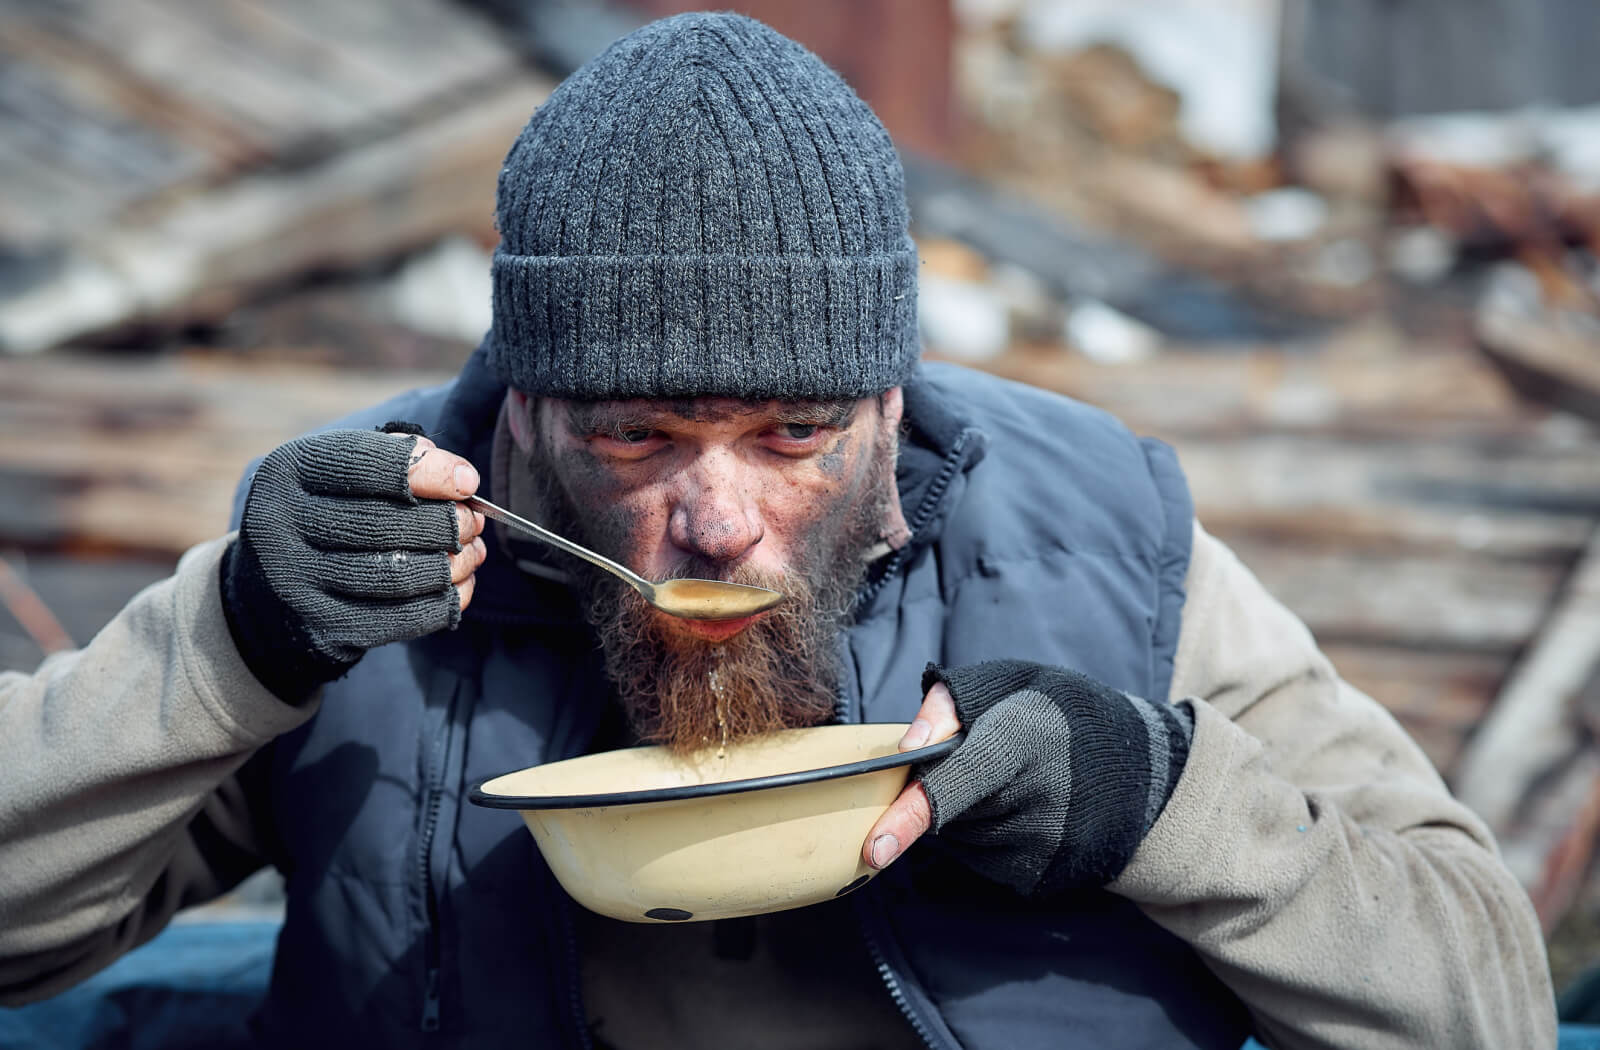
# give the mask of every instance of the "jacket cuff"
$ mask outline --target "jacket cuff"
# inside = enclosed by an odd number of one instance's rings
[[[1210,852],[1231,842],[1225,830],[1212,826],[1219,812],[1230,811],[1225,803],[1231,780],[1228,774],[1247,761],[1246,753],[1259,750],[1261,745],[1208,703],[1185,699],[1182,704],[1192,713],[1193,729],[1184,766],[1163,809],[1120,875],[1105,888],[1140,903],[1158,906],[1183,902],[1190,897],[1192,876],[1211,865]]]
[[[180,666],[194,692],[223,726],[230,729],[248,746],[257,746],[306,722],[317,709],[318,696],[301,705],[286,703],[267,688],[253,673],[238,650],[227,623],[221,595],[221,561],[233,534],[201,544],[182,555],[176,574],[172,608],[174,643],[179,650]]]

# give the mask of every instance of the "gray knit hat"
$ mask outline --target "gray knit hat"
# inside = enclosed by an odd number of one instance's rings
[[[916,253],[909,235],[903,173],[889,136],[867,106],[817,56],[758,21],[732,14],[687,13],[652,23],[622,39],[566,79],[532,118],[509,153],[499,178],[491,360],[502,380],[526,393],[576,399],[718,395],[754,399],[825,399],[871,395],[905,381],[917,360]]]

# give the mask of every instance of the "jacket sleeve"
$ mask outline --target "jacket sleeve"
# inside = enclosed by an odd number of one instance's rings
[[[1171,699],[1191,699],[1197,720],[1188,763],[1162,815],[1111,890],[1136,901],[1151,918],[1189,942],[1250,1009],[1262,1041],[1272,1047],[1554,1047],[1555,1010],[1542,934],[1528,897],[1501,861],[1488,828],[1453,797],[1420,749],[1381,706],[1340,679],[1303,624],[1271,596],[1227,548],[1197,527]]]
[[[175,575],[140,592],[85,648],[49,657],[34,674],[0,673],[0,1005],[15,1005],[56,994],[157,934],[178,909],[219,894],[262,865],[239,769],[255,749],[310,717],[314,703],[300,709],[281,702],[254,679],[232,643],[221,607],[217,570],[225,541],[217,540],[186,553]]]

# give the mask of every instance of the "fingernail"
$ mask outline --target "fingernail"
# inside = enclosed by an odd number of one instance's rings
[[[469,464],[461,464],[456,467],[454,473],[454,480],[457,491],[464,494],[474,492],[479,482],[478,472]]]
[[[910,750],[923,746],[928,740],[931,734],[932,728],[928,722],[919,718],[910,725],[899,743],[900,750]]]
[[[899,855],[900,845],[896,837],[892,834],[884,834],[874,840],[871,851],[871,862],[874,867],[880,869],[888,865]]]

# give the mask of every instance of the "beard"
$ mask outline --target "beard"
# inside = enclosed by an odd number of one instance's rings
[[[732,638],[715,643],[675,630],[672,618],[651,608],[635,590],[589,564],[579,564],[578,578],[585,617],[596,632],[609,678],[636,739],[683,754],[789,728],[821,724],[832,719],[838,701],[841,671],[837,634],[851,622],[857,595],[867,570],[866,553],[881,535],[888,499],[899,499],[894,478],[895,442],[893,433],[879,433],[870,452],[869,477],[849,506],[837,508],[807,533],[793,563],[780,572],[725,568],[693,556],[673,567],[668,577],[714,579],[768,588],[784,594],[785,600]],[[622,545],[612,529],[588,526],[559,481],[555,463],[537,443],[531,455],[532,481],[545,525],[613,558]]]

